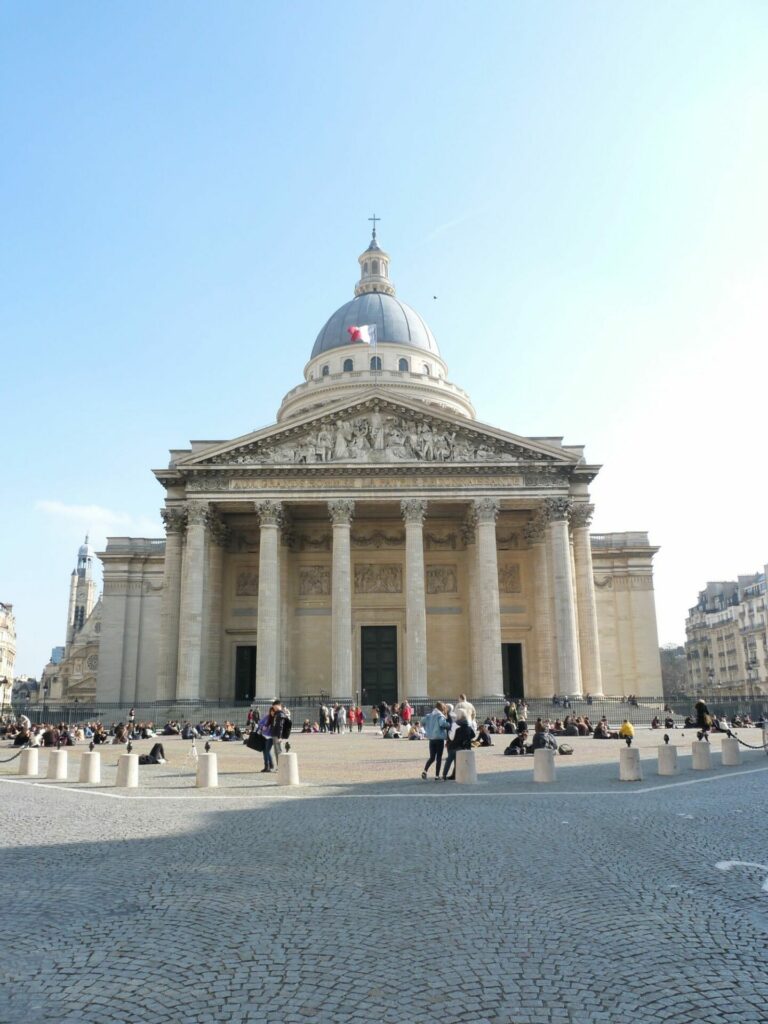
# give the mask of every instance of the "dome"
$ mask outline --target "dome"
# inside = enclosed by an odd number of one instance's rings
[[[352,326],[375,325],[377,329],[377,342],[385,344],[390,343],[406,345],[432,354],[439,357],[440,353],[435,339],[429,327],[416,311],[393,295],[382,292],[368,292],[359,295],[338,309],[329,319],[318,335],[312,351],[312,358],[339,347],[350,347],[350,338],[347,328]]]
[[[79,547],[78,554],[78,562],[80,563],[84,562],[88,559],[95,559],[96,555],[95,549],[89,544],[89,537],[86,535],[84,544]]]

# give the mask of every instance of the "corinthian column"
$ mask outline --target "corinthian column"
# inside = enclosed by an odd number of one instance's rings
[[[425,578],[423,546],[423,521],[426,513],[427,501],[420,499],[401,500],[401,512],[405,522],[406,598],[405,687],[408,698],[421,698],[427,695],[427,658],[426,635]]]
[[[354,500],[342,499],[327,502],[333,530],[332,567],[332,631],[331,686],[333,695],[347,700],[353,696],[352,665],[351,567],[350,544],[350,527],[354,509]]]
[[[477,587],[479,599],[479,652],[481,692],[472,695],[476,697],[503,695],[503,676],[501,658],[501,637],[498,566],[496,532],[496,521],[500,506],[496,499],[486,497],[474,500],[472,504],[472,511],[475,522],[477,551]]]
[[[589,527],[594,511],[593,504],[575,504],[571,514],[572,532],[573,536],[579,632],[579,641],[583,690],[594,695],[602,695],[603,691],[599,649],[598,624]]]
[[[183,539],[187,521],[187,507],[172,507],[161,510],[166,532],[163,591],[162,595],[160,649],[157,700],[171,700],[175,698],[178,661]]]
[[[199,699],[201,695],[201,673],[203,626],[203,611],[205,580],[205,517],[208,506],[206,502],[193,501],[187,504],[187,531],[181,589],[181,603],[179,633],[178,677],[176,699]]]
[[[581,685],[576,618],[576,609],[571,560],[568,520],[573,502],[567,498],[553,498],[545,501],[543,506],[548,523],[548,555],[553,596],[554,616],[556,681],[558,691],[563,694],[576,695],[581,693]]]
[[[202,692],[207,699],[225,699],[230,696],[230,691],[222,692],[221,672],[222,612],[223,588],[224,550],[229,540],[229,531],[220,514],[210,508],[206,514],[206,524],[208,532],[208,546],[206,564],[206,582],[203,611],[205,627],[203,659],[204,670]]]
[[[260,523],[259,570],[257,630],[256,697],[262,700],[279,696],[278,670],[280,645],[279,636],[279,568],[278,561],[279,533],[283,505],[278,501],[266,500],[254,504]]]
[[[551,694],[553,689],[552,654],[552,633],[550,577],[545,537],[548,520],[538,513],[524,528],[524,536],[532,548],[533,558],[534,607],[536,616],[534,633],[536,642],[536,658],[537,670],[535,690],[535,696],[543,696]]]

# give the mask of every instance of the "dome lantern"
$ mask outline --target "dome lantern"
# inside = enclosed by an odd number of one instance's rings
[[[355,287],[354,293],[356,297],[367,293],[376,292],[394,296],[396,291],[389,278],[389,268],[390,258],[388,254],[379,247],[376,236],[376,221],[380,219],[374,215],[371,219],[373,223],[372,237],[369,246],[358,258],[361,272],[360,278]]]

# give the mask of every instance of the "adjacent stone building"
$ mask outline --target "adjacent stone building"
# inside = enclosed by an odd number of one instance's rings
[[[353,298],[332,315],[319,333],[300,384],[285,395],[273,426],[227,441],[193,441],[188,449],[172,450],[168,467],[154,471],[165,492],[165,540],[111,537],[103,553],[104,587],[98,690],[100,700],[245,699],[326,694],[365,702],[452,694],[548,696],[557,693],[661,694],[650,544],[645,533],[590,535],[590,486],[600,467],[587,462],[581,445],[565,445],[559,436],[523,437],[477,421],[470,397],[450,379],[433,334],[418,313],[395,296],[387,254],[379,246],[375,236],[359,259],[360,275]]]
[[[735,581],[709,582],[700,593],[697,605],[690,609],[686,622],[686,656],[690,689],[695,694],[711,694],[715,693],[754,696],[768,694],[768,601],[766,597],[766,578],[768,570],[767,564],[763,571],[750,576],[741,576]]]
[[[10,705],[12,697],[16,651],[16,624],[12,604],[0,602],[0,709]]]
[[[38,698],[53,701],[90,701],[95,699],[101,634],[101,601],[97,599],[97,588],[94,573],[96,553],[87,536],[78,551],[77,564],[70,577],[68,612],[64,647],[54,647],[50,660],[43,671],[38,692]]]

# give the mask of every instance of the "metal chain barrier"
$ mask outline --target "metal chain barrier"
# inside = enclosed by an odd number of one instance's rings
[[[9,763],[20,757],[22,752],[26,749],[29,748],[29,744],[27,743],[19,749],[19,751],[10,758],[0,760],[0,764]]]

